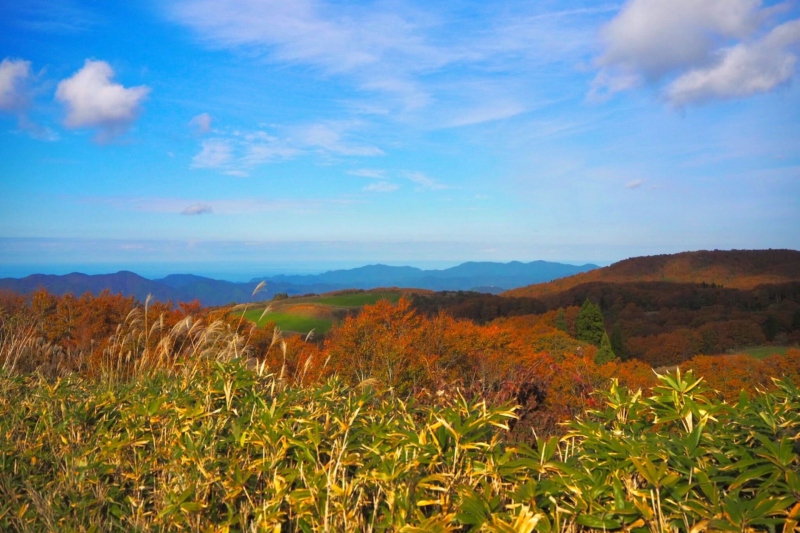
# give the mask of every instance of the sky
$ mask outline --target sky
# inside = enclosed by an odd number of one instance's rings
[[[0,277],[45,273],[134,271],[152,275],[183,271],[230,277],[351,267],[378,262],[439,268],[467,261],[546,260],[606,264],[629,257],[703,249],[800,248],[800,92],[797,73],[800,50],[800,6],[797,1],[771,2],[753,0],[497,1],[147,0],[139,2],[56,0],[0,1]]]

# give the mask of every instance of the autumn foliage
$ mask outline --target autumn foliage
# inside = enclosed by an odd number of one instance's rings
[[[593,362],[597,347],[577,340],[547,323],[555,317],[550,315],[506,318],[482,326],[466,320],[458,320],[444,314],[431,317],[420,316],[411,309],[409,300],[402,299],[396,306],[384,301],[364,309],[358,316],[350,317],[330,334],[324,349],[330,371],[344,377],[353,385],[369,381],[391,388],[398,394],[424,399],[457,391],[470,397],[481,397],[495,403],[511,401],[521,406],[518,434],[533,428],[541,432],[555,431],[558,423],[570,418],[592,404],[592,394],[599,387],[604,387],[615,377],[629,387],[649,387],[656,378],[648,366],[635,361],[599,365]]]
[[[594,282],[615,283],[648,282],[665,282],[691,284],[707,284],[748,290],[764,284],[779,284],[800,280],[800,250],[773,250],[757,250],[701,251],[630,258],[605,267],[548,282],[507,291],[504,296],[540,298],[545,295],[562,293],[580,285]]]
[[[411,300],[403,298],[396,305],[383,300],[346,319],[329,333],[323,343],[294,335],[285,336],[271,323],[259,328],[242,319],[241,313],[228,308],[204,309],[195,302],[177,304],[139,301],[106,292],[96,296],[54,296],[41,290],[27,298],[10,293],[0,294],[0,363],[6,368],[55,376],[77,373],[89,376],[129,376],[190,365],[198,358],[220,356],[242,358],[253,368],[276,375],[281,381],[298,385],[316,384],[336,375],[352,386],[370,386],[426,404],[457,395],[498,405],[507,401],[520,406],[512,435],[530,439],[532,429],[541,435],[560,431],[558,424],[596,406],[595,391],[606,388],[613,378],[630,389],[648,389],[655,381],[654,367],[679,363],[703,376],[722,398],[733,401],[741,389],[771,388],[773,376],[800,382],[800,357],[797,350],[761,361],[743,356],[694,356],[707,346],[735,346],[764,340],[762,329],[732,315],[730,320],[708,322],[695,328],[679,327],[649,336],[634,336],[628,327],[621,329],[626,350],[634,358],[607,362],[597,356],[599,347],[578,339],[581,308],[576,305],[536,314],[502,317],[484,324],[443,314],[418,313]],[[605,313],[624,325],[641,319],[641,308],[630,303]],[[681,323],[685,318],[676,309],[668,323]]]
[[[758,390],[775,390],[774,378],[780,377],[800,385],[800,349],[789,349],[785,356],[774,355],[762,360],[745,355],[715,356],[698,356],[683,364],[681,368],[685,371],[691,370],[697,375],[703,376],[707,385],[722,399],[732,403],[737,401],[742,390],[753,396]]]

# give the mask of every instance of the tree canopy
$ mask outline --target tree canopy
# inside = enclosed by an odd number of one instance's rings
[[[576,319],[576,338],[599,347],[605,334],[604,318],[598,306],[593,303],[587,298],[584,302]]]

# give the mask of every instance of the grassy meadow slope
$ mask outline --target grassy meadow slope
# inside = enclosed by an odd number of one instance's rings
[[[300,333],[306,334],[312,331],[316,334],[325,334],[336,324],[365,305],[372,305],[383,299],[396,304],[405,291],[397,290],[377,289],[370,291],[339,291],[321,295],[297,297],[273,301],[268,304],[268,312],[262,304],[244,312],[244,318],[260,326],[272,322],[285,332]]]
[[[528,297],[539,297],[568,290],[582,284],[594,282],[608,282],[615,283],[656,281],[715,284],[730,288],[751,289],[759,285],[800,281],[800,251],[790,250],[735,250],[727,251],[713,250],[630,258],[605,267],[544,283],[519,288],[504,292],[503,296]]]

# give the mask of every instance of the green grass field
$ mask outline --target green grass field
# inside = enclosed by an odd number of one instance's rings
[[[786,346],[759,346],[737,350],[733,353],[740,354],[745,354],[758,359],[764,359],[775,354],[782,355],[786,355],[788,347]]]
[[[277,302],[275,311],[267,314],[261,319],[263,308],[252,309],[245,312],[244,317],[260,326],[269,321],[275,322],[281,330],[302,333],[307,333],[312,330],[319,334],[323,334],[329,331],[333,325],[334,320],[330,318],[316,317],[292,313],[292,306],[307,304],[319,306],[323,309],[328,309],[340,307],[360,307],[374,304],[381,300],[387,300],[393,303],[399,301],[401,294],[397,292],[356,292],[335,295],[312,297],[294,298]]]
[[[332,321],[330,320],[298,315],[286,313],[267,313],[264,317],[259,320],[263,312],[263,309],[254,309],[245,312],[244,316],[248,320],[255,322],[260,326],[269,321],[274,322],[282,331],[290,331],[302,333],[307,333],[312,330],[320,334],[328,332],[332,326]]]
[[[358,307],[366,305],[372,305],[384,299],[394,303],[398,302],[401,296],[398,292],[381,292],[379,293],[354,293],[329,296],[325,296],[311,300],[310,302],[333,306],[350,307]]]

